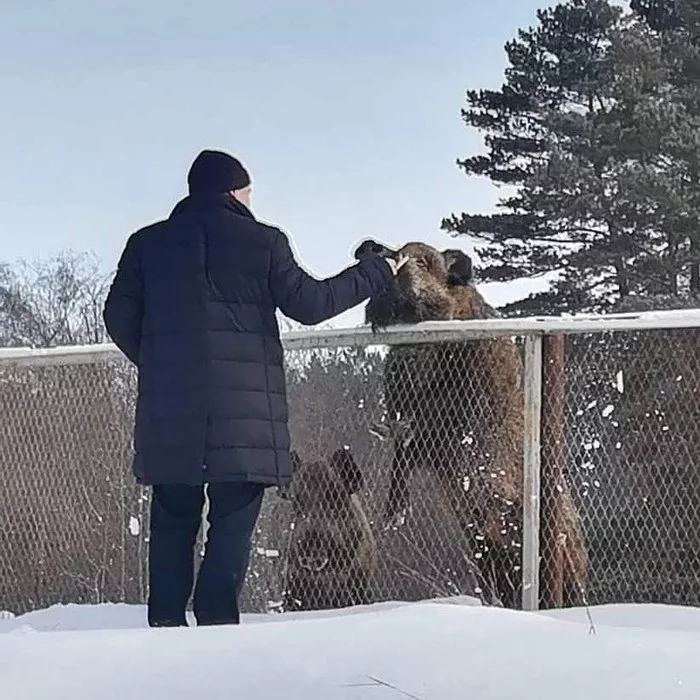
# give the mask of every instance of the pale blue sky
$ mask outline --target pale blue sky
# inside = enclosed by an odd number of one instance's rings
[[[535,10],[548,0],[224,0],[181,3],[159,0],[3,0],[0,6],[0,259],[36,258],[67,248],[97,253],[107,271],[112,270],[130,231],[166,215],[186,191],[185,176],[191,160],[202,147],[220,147],[242,157],[254,177],[253,209],[261,219],[281,226],[291,237],[300,262],[315,276],[331,275],[350,263],[350,252],[359,239],[370,235],[394,245],[412,239],[469,249],[468,241],[452,239],[438,229],[443,216],[466,209],[490,208],[497,194],[487,182],[466,178],[454,161],[480,148],[480,137],[466,128],[460,118],[466,88],[500,85],[505,64],[504,42],[535,19]],[[487,296],[496,303],[523,293],[522,284],[488,289]],[[343,325],[361,320],[357,310],[338,319]]]

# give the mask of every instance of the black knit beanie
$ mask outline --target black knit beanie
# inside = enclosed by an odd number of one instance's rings
[[[250,185],[251,180],[248,173],[241,163],[234,157],[224,152],[212,150],[203,150],[193,162],[187,178],[190,194],[205,193],[224,193],[234,190],[242,189]]]

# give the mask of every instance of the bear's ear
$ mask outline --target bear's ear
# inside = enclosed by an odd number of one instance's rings
[[[397,253],[383,244],[367,238],[367,240],[363,241],[354,252],[354,258],[360,260],[368,254],[376,254],[385,257],[393,257]]]
[[[461,250],[449,249],[442,252],[448,274],[448,284],[451,286],[465,286],[469,284],[473,281],[473,268],[471,258]]]
[[[349,448],[344,447],[336,450],[331,459],[331,464],[340,477],[342,482],[350,494],[358,493],[363,488],[363,476],[350,451]]]

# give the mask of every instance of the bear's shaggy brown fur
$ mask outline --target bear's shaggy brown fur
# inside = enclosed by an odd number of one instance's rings
[[[385,365],[386,421],[382,429],[393,437],[394,453],[385,516],[389,525],[399,525],[409,507],[409,480],[416,467],[428,467],[436,474],[447,502],[464,531],[470,535],[481,578],[482,598],[514,608],[520,607],[524,412],[521,359],[517,348],[508,337],[443,344],[423,344],[391,346]],[[365,319],[375,328],[433,320],[481,319],[497,315],[473,285],[471,259],[461,251],[449,250],[442,253],[423,243],[408,243],[396,252],[368,240],[354,254],[359,260],[367,249],[395,258],[402,256],[409,258],[388,290],[368,302]],[[565,573],[567,600],[579,595],[589,564],[579,517],[567,486],[562,494]]]
[[[377,558],[377,546],[359,494],[363,486],[363,477],[351,453],[340,447],[329,460],[315,461],[302,461],[296,453],[292,453],[294,472],[291,486],[282,494],[292,502],[295,516],[290,551],[287,589],[285,593],[285,610],[319,610],[372,603],[371,581]]]

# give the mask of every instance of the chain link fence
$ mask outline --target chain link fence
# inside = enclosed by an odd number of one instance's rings
[[[571,474],[588,542],[590,569],[587,584],[588,598],[591,603],[626,602],[700,605],[700,330],[694,329],[665,329],[573,336],[550,343],[552,361],[548,369],[551,383],[559,385],[564,377],[564,406],[550,410],[560,391],[545,391],[544,424],[550,418],[550,439],[555,432],[564,439],[563,459],[553,458],[543,468],[543,482],[552,484],[561,466]],[[543,491],[543,513],[548,515],[547,491]]]
[[[289,490],[268,489],[256,534],[242,603],[246,612],[264,612],[333,607],[376,601],[471,595],[491,605],[543,607],[617,602],[700,603],[699,413],[697,328],[636,330],[633,320],[616,332],[595,330],[546,335],[514,319],[452,324],[445,334],[408,329],[375,337],[361,332],[292,334],[286,341],[287,381],[296,475]],[[146,601],[149,492],[135,485],[130,469],[136,373],[113,349],[94,348],[41,353],[15,351],[0,359],[0,608],[18,613],[58,603],[142,602]],[[524,352],[525,338],[539,353]],[[205,527],[200,536],[200,555],[205,544]]]

